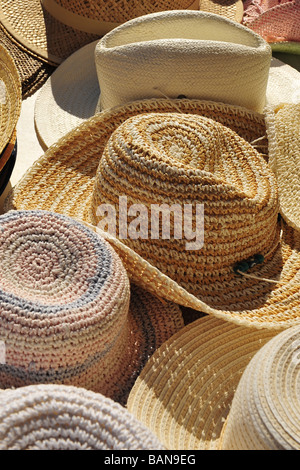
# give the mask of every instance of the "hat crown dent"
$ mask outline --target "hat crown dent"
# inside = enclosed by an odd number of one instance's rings
[[[248,364],[237,387],[229,413],[222,431],[219,447],[223,450],[300,450],[300,358],[300,327],[296,326],[287,329],[268,341],[255,355]]]
[[[267,253],[278,241],[277,217],[278,213],[278,200],[276,180],[263,158],[253,147],[228,128],[208,118],[192,115],[185,115],[174,113],[151,113],[130,118],[118,127],[108,141],[98,168],[93,194],[92,213],[93,223],[98,224],[100,219],[96,215],[97,207],[103,203],[113,204],[118,214],[119,196],[126,195],[129,208],[132,204],[143,204],[151,212],[151,204],[178,204],[184,212],[184,205],[191,204],[194,211],[197,204],[204,204],[204,247],[196,252],[189,252],[184,249],[185,240],[175,240],[171,230],[171,240],[150,240],[136,240],[125,239],[124,243],[154,264],[161,270],[177,280],[177,272],[170,275],[170,265],[176,264],[172,256],[180,257],[180,267],[189,272],[189,263],[197,263],[197,272],[185,276],[183,282],[192,288],[198,283],[199,290],[204,286],[233,274],[233,267],[236,262],[258,253]],[[197,223],[193,212],[193,226]],[[160,234],[162,231],[162,221],[160,221]],[[174,220],[170,225],[174,230]]]

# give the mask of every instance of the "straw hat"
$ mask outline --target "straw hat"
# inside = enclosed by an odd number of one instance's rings
[[[108,2],[104,0],[92,0],[88,2],[80,0],[0,0],[0,21],[9,35],[18,43],[42,59],[53,65],[57,65],[78,49],[100,37],[118,25],[134,17],[153,12],[173,9],[198,8],[199,0],[166,0],[141,2],[134,0],[127,2]]]
[[[298,71],[275,59],[271,60],[271,48],[261,37],[238,23],[214,14],[197,11],[172,11],[147,15],[131,20],[107,34],[99,41],[94,42],[80,49],[59,66],[39,92],[35,107],[35,121],[37,133],[42,145],[47,148],[73,128],[97,112],[133,101],[148,98],[176,97],[184,95],[188,98],[211,100],[242,106],[255,111],[262,112],[266,101],[270,104],[277,104],[283,100],[289,100],[295,82],[299,81],[300,75]]]
[[[10,140],[4,149],[0,156],[0,195],[3,193],[9,181],[16,162],[17,150],[16,129],[12,135]]]
[[[21,87],[19,75],[13,60],[7,49],[0,45],[0,152],[1,154],[8,143],[9,143],[14,133],[20,115],[21,107]]]
[[[300,218],[299,214],[300,200],[300,194],[299,190],[300,186],[299,170],[300,164],[300,80],[299,82],[299,88],[295,90],[295,100],[298,99],[299,103],[295,105],[287,104],[274,108],[268,109],[266,113],[266,122],[269,144],[269,163],[276,176],[278,183],[280,198],[280,212],[289,225],[299,230],[300,228]]]
[[[243,0],[199,0],[199,10],[216,14],[230,19],[240,23],[242,22],[244,11]]]
[[[17,43],[10,36],[0,22],[0,45],[6,48],[9,52],[13,60],[20,77],[22,92],[22,99],[25,99],[35,93],[44,83],[49,77],[56,67],[49,64],[38,58],[26,48]]]
[[[36,385],[0,391],[0,450],[163,450],[164,448],[158,440],[150,431],[122,406],[103,395],[72,386],[56,385]]]
[[[188,99],[168,100],[161,99],[135,102],[119,108],[101,113],[88,120],[51,147],[28,171],[10,194],[5,203],[5,209],[43,209],[65,214],[83,221],[108,240],[120,255],[132,280],[144,288],[178,304],[240,324],[262,328],[285,328],[300,322],[299,255],[299,233],[278,218],[279,205],[276,179],[262,155],[248,142],[267,148],[264,117],[240,107]],[[194,231],[197,224],[197,249],[186,245],[187,238],[195,240],[195,233],[189,236],[188,225],[184,226],[184,236],[175,235],[173,220],[168,240],[160,235],[162,227],[158,225],[158,237],[148,232],[151,204],[164,204],[178,204],[182,214],[187,203],[194,211],[189,220]],[[143,235],[133,228],[133,235],[128,236],[121,234],[119,220],[120,196],[126,196],[128,204],[126,216],[140,204],[147,209],[148,225],[143,224]],[[110,214],[114,211],[116,225],[115,235],[104,219],[103,225],[100,216],[105,204],[109,204]],[[204,246],[202,246],[201,206],[197,208],[198,204],[204,204]],[[197,209],[201,216],[194,216]]]
[[[146,361],[156,348],[183,326],[182,314],[178,306],[167,302],[163,303],[156,297],[129,283],[128,277],[119,257],[109,244],[83,225],[65,216],[45,211],[14,211],[0,216],[1,236],[1,268],[0,336],[5,348],[5,360],[0,366],[0,388],[9,388],[41,383],[57,383],[82,387],[106,395],[123,405],[135,379]]]
[[[295,42],[300,42],[300,0],[285,0],[282,2],[279,0],[260,1],[254,0],[246,0],[243,23],[251,29],[261,35],[264,39],[272,44],[279,46],[280,50],[284,50],[286,43]]]
[[[150,359],[138,378],[129,395],[127,409],[153,432],[167,449],[176,450],[217,450],[300,449],[299,430],[300,423],[299,384],[300,365],[299,354],[300,326],[295,326],[277,334],[270,331],[245,328],[210,317],[203,317],[187,326],[160,347]]]

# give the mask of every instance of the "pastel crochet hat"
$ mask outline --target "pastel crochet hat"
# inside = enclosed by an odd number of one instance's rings
[[[45,209],[68,215],[84,222],[108,240],[120,255],[131,279],[142,287],[176,303],[239,324],[261,328],[283,329],[300,322],[299,255],[299,232],[279,218],[279,205],[277,180],[268,163],[265,122],[263,116],[240,107],[187,99],[163,100],[141,101],[99,114],[82,124],[49,149],[28,171],[6,200],[5,209]],[[169,208],[167,223],[155,216],[155,209]],[[112,217],[111,221],[103,215],[106,210]]]
[[[249,29],[232,20],[209,12],[176,10],[145,15],[129,21],[111,31],[102,38],[78,50],[62,64],[57,69],[39,92],[35,107],[35,124],[38,136],[43,146],[48,147],[56,142],[70,130],[98,112],[136,100],[167,97],[173,99],[182,96],[192,99],[202,99],[216,101],[245,107],[253,111],[262,112],[265,104],[277,104],[283,100],[289,101],[291,89],[300,76],[299,72],[286,64],[271,58],[271,49],[265,40]]]
[[[115,450],[119,451],[130,450],[163,450],[164,448],[158,440],[150,431],[122,406],[101,394],[88,391],[82,388],[71,386],[48,384],[41,384],[0,391],[0,450]]]
[[[109,244],[88,228],[68,217],[45,211],[13,211],[0,216],[0,340],[5,350],[5,359],[0,365],[0,388],[9,388],[41,383],[49,383],[71,385],[98,392],[123,404],[135,379],[148,358],[157,347],[183,326],[182,314],[178,306],[171,303],[162,302],[156,297],[129,283],[127,274],[119,257]]]
[[[210,317],[204,317],[195,321],[176,334],[161,346],[150,359],[138,378],[130,393],[127,404],[127,409],[153,432],[166,448],[173,450],[299,450],[300,409],[299,392],[300,362],[299,358],[300,326],[295,326],[277,334],[268,330],[249,329]]]
[[[199,0],[165,0],[141,2],[137,0],[118,1],[94,0],[85,1],[80,0],[0,0],[0,21],[6,32],[18,44],[32,52],[36,56],[53,65],[57,65],[78,49],[100,37],[120,24],[134,17],[153,12],[173,9],[198,8]]]

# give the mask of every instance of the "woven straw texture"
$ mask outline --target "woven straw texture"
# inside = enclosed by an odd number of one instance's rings
[[[199,0],[199,8],[201,11],[205,11],[220,15],[221,16],[226,17],[234,21],[241,23],[243,18],[244,9],[242,0]]]
[[[7,31],[15,40],[46,61],[53,65],[59,64],[76,50],[101,36],[76,29],[60,21],[53,16],[44,8],[40,0],[0,0],[0,20]],[[176,0],[176,2],[168,0],[161,0],[157,2],[148,2],[132,1],[128,2],[120,1],[111,2],[94,0],[88,1],[62,1],[55,3],[68,9],[73,13],[84,19],[86,16],[94,20],[100,19],[105,22],[108,17],[109,22],[118,22],[120,17],[127,19],[154,11],[181,8],[188,8],[191,4],[191,0]]]
[[[17,152],[16,129],[13,133],[9,143],[6,146],[0,156],[0,196],[4,191],[8,184],[16,162]]]
[[[282,332],[273,338],[256,353],[245,370],[237,388],[225,426],[222,432],[220,445],[224,450],[300,450],[300,326]]]
[[[16,127],[20,115],[21,107],[21,85],[19,75],[13,60],[7,49],[0,45],[0,154],[11,139]]]
[[[159,97],[163,94],[170,98],[176,98],[181,94],[191,99],[196,98],[223,102],[243,106],[254,111],[262,112],[265,104],[266,90],[271,59],[271,48],[261,37],[242,25],[221,16],[199,11],[173,11],[147,15],[127,22],[104,36],[97,45],[95,51],[95,62],[101,91],[98,111],[139,99]]]
[[[76,387],[60,385],[34,385],[12,390],[0,391],[0,450],[163,450],[163,446],[150,431],[123,407],[102,395]]]
[[[247,329],[209,316],[197,320],[187,326],[160,347],[150,359],[138,378],[129,395],[127,409],[153,432],[166,448],[172,450],[218,450],[224,420],[228,414],[234,393],[241,377],[251,358],[276,333],[265,330]]]
[[[98,115],[85,122],[48,150],[28,171],[6,200],[4,209],[46,209],[72,216],[86,222],[111,243],[120,255],[132,280],[146,289],[174,302],[240,324],[262,328],[285,328],[299,322],[299,262],[299,234],[283,222],[277,222],[278,201],[276,179],[262,156],[238,136],[242,135],[250,142],[265,135],[264,121],[261,115],[250,114],[246,109],[189,100],[146,100]],[[112,188],[107,193],[117,190],[117,178],[122,180],[121,195],[129,196],[129,206],[151,194],[150,203],[156,203],[168,197],[161,191],[165,186],[174,196],[181,197],[181,186],[187,189],[187,198],[206,205],[204,225],[213,228],[211,234],[206,228],[204,248],[194,252],[193,265],[187,265],[186,273],[180,268],[177,274],[174,264],[188,256],[187,249],[175,254],[169,267],[171,241],[160,239],[160,251],[152,238],[140,239],[135,246],[142,255],[130,248],[134,238],[122,240],[94,226],[95,208],[99,196],[95,190],[101,190],[99,175],[103,173],[102,154],[108,139],[112,136],[106,153],[128,123],[121,125],[131,115],[139,122],[139,115],[146,111],[173,112],[175,107],[185,113],[214,117],[216,121],[237,130],[239,135],[231,134],[228,141],[227,130],[212,120],[203,125],[202,119],[190,116],[191,123],[185,129],[187,116],[176,114],[155,135],[156,125],[148,133],[146,147],[143,137],[130,150],[127,165],[132,158],[131,174],[123,171],[124,162],[112,169],[111,180]],[[258,253],[260,249],[266,262],[250,270],[258,279],[237,275],[234,271],[234,263]],[[140,168],[144,157],[146,165],[150,155],[155,159],[144,183],[133,167]],[[158,178],[164,159],[171,175],[176,175],[177,181],[173,180],[171,189],[167,179]],[[186,290],[172,278],[170,274],[176,274],[176,280],[181,279],[192,287],[192,292]],[[118,155],[127,142],[122,140],[115,148]],[[156,262],[165,262],[166,274],[157,268]],[[175,132],[176,136],[170,158],[170,140]],[[220,153],[220,147],[225,151],[226,168]],[[260,140],[257,145],[263,145],[264,151],[266,142]],[[275,283],[265,282],[263,278],[272,279]],[[198,191],[203,200],[195,198]],[[199,123],[198,128],[193,122],[193,118]],[[154,266],[148,259],[155,260]],[[155,182],[152,193],[150,187]],[[148,122],[146,113],[144,121]]]
[[[43,85],[53,72],[56,67],[50,65],[41,60],[20,44],[16,42],[2,26],[0,22],[0,44],[8,50],[18,71],[20,78],[22,90],[22,98],[25,99],[33,94]]]
[[[292,41],[300,42],[300,0],[291,0],[266,2],[254,0],[245,3],[245,9],[243,23],[252,30],[258,33],[267,41],[271,43],[275,42]]]
[[[103,394],[123,404],[135,378],[146,361],[156,348],[183,326],[182,314],[178,306],[168,303],[163,304],[155,297],[134,286],[130,287],[127,275],[120,259],[110,245],[83,225],[61,215],[42,211],[14,211],[0,217],[1,231],[1,277],[0,336],[5,344],[6,360],[0,367],[0,388],[18,387],[38,383],[59,383],[83,387]]]
[[[274,109],[268,109],[266,116],[266,122],[269,141],[269,163],[277,178],[280,194],[280,212],[289,225],[299,230],[300,226],[300,217],[299,213],[300,201],[300,177],[299,173],[300,163],[300,80],[299,83],[299,89],[295,89],[295,95],[298,94],[299,104],[293,105],[286,104]]]

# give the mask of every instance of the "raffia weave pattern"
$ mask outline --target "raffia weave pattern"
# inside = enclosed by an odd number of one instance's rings
[[[90,0],[86,1],[82,0],[54,0],[57,4],[74,13],[83,17],[92,18],[100,21],[115,22],[122,23],[136,17],[160,11],[187,9],[191,6],[194,0],[143,0],[113,0],[109,2],[106,0]]]
[[[260,183],[262,192],[256,199],[254,196],[252,208],[254,225],[258,213],[265,205],[257,204],[257,214],[255,213],[255,201],[269,201],[270,213],[268,216],[272,222],[269,232],[274,234],[274,241],[269,255],[265,252],[266,262],[250,270],[258,279],[248,278],[233,274],[233,268],[229,278],[216,283],[213,295],[210,292],[211,287],[203,285],[205,300],[211,303],[203,302],[202,297],[196,297],[160,271],[119,239],[91,226],[112,244],[122,259],[132,281],[157,295],[159,289],[159,296],[177,303],[246,326],[281,329],[299,323],[300,292],[299,292],[300,256],[299,257],[300,235],[282,221],[282,224],[276,222],[275,212],[278,210],[278,202],[274,199],[274,192],[278,190],[270,184],[276,179],[264,161],[268,157],[257,154],[258,170],[247,163],[245,173],[242,167],[237,167],[237,174],[229,185],[226,183],[220,185],[220,202],[225,202],[221,195],[225,195],[228,189],[237,185],[232,194],[237,194],[242,183],[245,189],[240,191],[241,200],[245,198],[245,207],[250,209],[251,203],[247,199],[251,193],[251,187],[255,193],[255,182]],[[90,224],[92,221],[90,215],[95,189],[96,172],[108,139],[118,127],[128,118],[155,111],[160,113],[181,111],[183,120],[185,113],[213,117],[227,127],[232,127],[241,136],[244,136],[248,143],[265,135],[265,124],[262,116],[242,108],[195,100],[147,100],[133,103],[95,116],[79,126],[46,151],[46,153],[29,170],[22,180],[13,190],[6,201],[5,209],[45,209],[69,215]],[[263,147],[259,150],[266,151],[266,139],[258,140],[258,145]],[[234,233],[228,247],[233,246],[237,242]],[[275,284],[263,281],[264,278],[275,280]],[[235,155],[229,168],[234,169]],[[279,244],[279,229],[282,228],[282,236]],[[240,161],[247,161],[247,152]],[[253,250],[256,248],[252,245],[244,250]],[[203,145],[193,143],[199,150]],[[217,176],[210,174],[213,182]],[[254,234],[254,238],[259,240],[259,234]],[[201,266],[200,272],[205,272],[204,266]],[[230,252],[223,252],[226,258]],[[216,256],[216,266],[220,261]],[[270,214],[274,210],[274,218]],[[214,254],[216,248],[211,247]],[[192,144],[186,145],[187,150]],[[229,272],[229,267],[223,266]],[[149,253],[151,240],[149,240]]]
[[[14,132],[20,115],[21,107],[21,85],[18,72],[13,60],[8,50],[0,44],[0,154],[10,140]]]
[[[274,109],[269,108],[266,113],[266,119],[267,131],[269,139],[269,163],[276,176],[280,192],[280,210],[284,218],[290,225],[299,230],[300,226],[300,217],[299,213],[300,201],[300,179],[299,175],[300,161],[300,103],[295,105],[285,104]],[[298,81],[299,89],[295,88],[295,94],[300,98],[300,80]]]
[[[102,395],[76,387],[60,385],[33,385],[13,390],[0,391],[0,450],[148,450],[164,449],[162,445],[150,431],[123,407]]]
[[[192,204],[194,213],[192,224],[195,231],[196,219],[196,204],[204,204],[205,245],[195,250],[186,250],[186,238],[176,239],[175,219],[171,223],[171,238],[166,240],[151,238],[150,225],[145,240],[126,238],[123,242],[141,256],[192,294],[210,303],[225,305],[229,290],[235,291],[233,266],[236,262],[258,253],[267,253],[276,243],[278,206],[276,181],[261,155],[249,144],[228,128],[207,118],[190,115],[183,116],[177,113],[157,113],[132,117],[119,126],[109,139],[98,168],[91,210],[92,223],[97,226],[101,218],[96,217],[97,208],[102,204],[111,204],[117,209],[117,222],[121,219],[118,211],[119,195],[125,195],[128,199],[128,212],[132,204],[143,204],[151,215],[151,204],[178,205],[181,209],[186,204]],[[227,286],[227,293],[223,296],[225,281]],[[160,220],[159,233],[164,229]],[[118,224],[116,233],[122,233]],[[183,234],[185,228],[180,224]]]
[[[180,309],[174,304],[162,304],[159,300],[135,287],[130,288],[128,277],[119,257],[109,244],[83,225],[61,215],[40,211],[24,212],[14,211],[0,217],[1,235],[1,257],[0,280],[1,287],[0,324],[0,338],[5,343],[6,360],[0,367],[0,388],[16,387],[38,383],[59,383],[79,386],[101,393],[123,403],[136,376],[145,362],[157,347],[183,325]]]
[[[300,450],[300,327],[298,326],[280,333],[263,346],[254,356],[245,370],[237,388],[225,426],[222,433],[220,444],[222,449],[229,450]]]
[[[168,450],[218,450],[224,420],[228,415],[235,390],[242,375],[251,358],[270,339],[277,333],[267,330],[258,330],[254,328],[245,328],[208,316],[191,323],[163,344],[149,360],[128,396],[127,409],[153,432]]]

